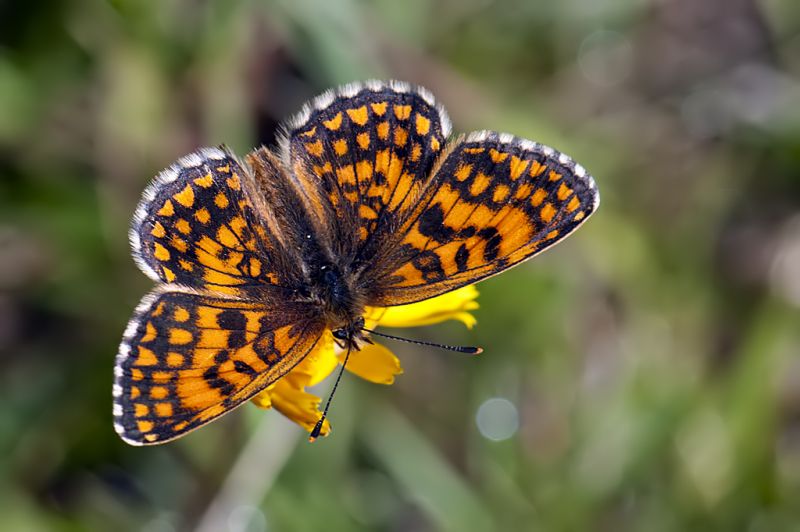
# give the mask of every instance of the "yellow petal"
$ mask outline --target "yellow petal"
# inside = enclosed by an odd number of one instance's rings
[[[315,348],[282,379],[291,382],[294,387],[299,389],[308,386],[314,386],[323,380],[332,373],[338,364],[334,351],[334,346],[333,337],[330,331],[326,331]]]
[[[366,314],[367,321],[372,320],[382,326],[393,327],[408,327],[428,325],[452,319],[460,320],[469,328],[474,327],[476,320],[469,311],[477,309],[479,305],[475,300],[479,293],[474,286],[470,285],[434,298],[411,304],[385,308],[368,308]]]
[[[388,385],[393,383],[396,375],[401,375],[403,371],[399,361],[395,355],[387,348],[379,344],[367,344],[361,350],[351,352],[346,367],[347,370],[366,380],[375,383]],[[340,353],[338,356],[340,362],[344,362],[345,353]]]
[[[272,408],[272,402],[270,393],[273,386],[270,386],[252,398],[251,402],[260,408],[267,409]]]
[[[319,411],[320,398],[295,387],[286,381],[278,381],[272,389],[270,393],[272,404],[276,410],[308,431],[310,433],[323,414]],[[330,431],[330,425],[326,419],[323,424],[320,436],[327,436]]]

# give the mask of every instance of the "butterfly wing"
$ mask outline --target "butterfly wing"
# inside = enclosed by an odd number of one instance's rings
[[[579,165],[566,156],[548,147],[509,135],[490,132],[478,132],[452,143],[433,169],[433,176],[419,202],[397,231],[399,238],[392,243],[395,250],[392,259],[381,266],[394,269],[383,274],[375,304],[381,306],[405,304],[429,298],[499,273],[531,257],[562,240],[589,218],[599,205],[599,196],[593,178]]]
[[[314,317],[314,310],[303,305],[284,303],[278,306],[186,292],[166,291],[162,288],[144,297],[127,328],[116,361],[114,390],[114,425],[122,440],[135,445],[163,443],[205,424],[238,406],[287,373],[314,348],[324,329],[324,322]]]
[[[430,175],[430,170],[450,131],[450,123],[446,113],[426,90],[398,82],[369,81],[363,84],[351,84],[326,93],[314,100],[289,122],[280,149],[285,166],[291,169],[305,198],[306,209],[317,222],[318,230],[339,246],[335,253],[372,257],[383,249],[382,236],[392,232],[398,224],[413,208]]]
[[[183,158],[159,174],[146,190],[136,211],[129,235],[135,261],[143,272],[156,281],[181,285],[228,295],[244,297],[258,295],[271,288],[276,289],[297,284],[293,274],[297,269],[286,264],[292,257],[285,242],[286,231],[272,213],[249,168],[241,166],[232,154],[221,148],[204,148]]]
[[[400,82],[351,84],[319,96],[289,123],[280,154],[306,196],[306,207],[331,242],[344,243],[339,253],[351,253],[363,273],[370,306],[391,306],[423,300],[494,275],[531,257],[566,237],[592,214],[600,202],[593,178],[570,158],[550,148],[506,134],[479,131],[444,146],[451,127],[446,113],[426,90]]]

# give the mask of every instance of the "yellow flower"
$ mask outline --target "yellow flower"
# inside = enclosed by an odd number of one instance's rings
[[[335,345],[331,332],[327,331],[314,349],[294,368],[286,375],[268,387],[252,399],[253,403],[262,408],[274,408],[284,415],[310,432],[321,417],[320,398],[305,391],[306,387],[314,386],[329,376],[344,359],[345,353]],[[453,319],[463,322],[470,329],[477,322],[470,312],[478,308],[477,298],[478,292],[474,286],[468,286],[423,302],[387,308],[368,307],[365,312],[366,328],[378,326],[395,327],[409,327],[427,325]],[[402,374],[403,370],[397,357],[387,348],[376,343],[365,345],[361,350],[352,352],[346,366],[347,370],[370,382],[389,385],[393,383],[396,376]],[[330,426],[326,418],[319,435],[326,436],[330,431]]]

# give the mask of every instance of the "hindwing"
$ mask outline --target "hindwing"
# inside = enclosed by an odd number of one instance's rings
[[[114,404],[115,429],[124,440],[135,445],[163,443],[203,425],[238,406],[284,375],[310,352],[324,331],[325,324],[311,307],[285,302],[275,305],[251,301],[240,301],[192,293],[159,290],[143,298],[126,330],[115,365]]]

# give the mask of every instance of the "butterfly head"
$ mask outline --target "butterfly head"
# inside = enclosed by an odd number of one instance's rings
[[[369,344],[373,343],[364,329],[365,322],[363,317],[359,316],[350,323],[342,327],[332,331],[333,338],[342,348],[346,349],[351,348],[358,351],[364,344]]]

